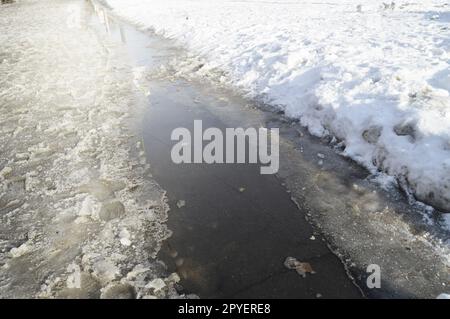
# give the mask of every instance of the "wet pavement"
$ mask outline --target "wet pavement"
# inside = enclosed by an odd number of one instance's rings
[[[106,30],[113,38],[124,43],[128,50],[135,67],[145,68],[146,80],[142,81],[140,86],[149,93],[149,106],[143,121],[144,146],[151,168],[152,175],[167,192],[171,209],[167,223],[172,235],[165,243],[159,255],[171,271],[176,271],[180,276],[184,293],[192,293],[204,298],[360,298],[362,294],[349,277],[342,262],[329,249],[326,242],[305,218],[305,213],[299,210],[276,175],[261,175],[259,164],[174,164],[169,154],[175,142],[170,140],[172,130],[179,127],[193,128],[194,120],[202,120],[204,128],[215,127],[222,130],[233,125],[221,115],[210,112],[214,108],[234,110],[236,118],[245,114],[238,110],[246,107],[248,101],[238,96],[226,96],[210,87],[168,77],[153,77],[168,60],[181,54],[173,43],[135,30],[111,15]],[[309,263],[315,272],[303,278],[294,270],[285,267],[284,263],[287,257],[294,257],[300,261]],[[259,118],[250,115],[246,120],[255,120],[253,124],[245,127],[259,127]]]
[[[441,242],[449,238],[449,232],[439,227],[439,215],[430,215],[424,207],[411,201],[395,187],[382,188],[369,173],[353,162],[339,155],[339,142],[311,137],[299,123],[286,118],[271,107],[256,101],[243,98],[239,93],[214,83],[214,76],[198,79],[177,70],[177,63],[190,63],[189,56],[172,41],[160,38],[147,31],[137,31],[111,15],[108,29],[112,35],[124,42],[131,56],[137,56],[135,65],[140,68],[140,88],[149,95],[149,105],[143,121],[144,145],[153,176],[167,192],[171,210],[167,224],[173,233],[163,246],[160,256],[171,270],[179,273],[184,292],[197,294],[206,298],[223,297],[310,298],[325,297],[336,298],[357,298],[363,295],[375,298],[401,298],[434,297],[447,289],[449,283],[448,260],[448,247]],[[274,176],[259,174],[259,165],[213,164],[173,164],[169,152],[176,142],[169,139],[172,129],[182,127],[192,129],[194,120],[203,120],[203,128],[216,127],[223,130],[227,127],[280,127],[280,172]],[[287,257],[293,257],[300,261],[309,263],[315,272],[304,278],[282,265]],[[370,289],[366,287],[367,267],[372,264],[379,265],[382,271],[382,288]],[[192,68],[197,69],[194,58]]]
[[[364,169],[339,155],[339,143],[312,137],[297,123],[273,111],[271,107],[243,97],[239,94],[208,79],[190,80],[167,66],[175,59],[189,61],[185,52],[172,41],[161,38],[147,31],[138,31],[99,5],[92,7],[85,1],[70,2],[88,9],[84,26],[100,38],[106,35],[116,46],[105,46],[104,51],[125,55],[129,65],[116,65],[114,58],[104,61],[108,68],[120,74],[132,71],[134,84],[139,90],[147,110],[133,122],[143,130],[128,136],[144,149],[132,150],[140,156],[130,164],[136,174],[147,175],[147,170],[138,168],[146,161],[139,157],[145,156],[150,164],[150,178],[159,184],[142,190],[147,191],[149,199],[155,200],[155,194],[149,191],[164,189],[170,206],[169,215],[161,214],[155,224],[147,224],[150,238],[141,237],[143,246],[157,247],[160,239],[166,237],[165,220],[172,234],[164,243],[158,255],[168,267],[167,272],[176,271],[181,278],[179,292],[196,294],[204,298],[323,298],[398,297],[434,297],[449,290],[448,247],[441,242],[449,238],[448,232],[436,226],[439,218],[426,212],[422,206],[410,203],[407,198],[395,188],[382,189]],[[174,164],[169,154],[175,142],[170,140],[172,129],[180,127],[192,129],[194,120],[202,119],[204,128],[216,127],[222,130],[228,127],[280,127],[280,172],[276,175],[261,175],[257,164]],[[366,267],[371,264],[381,265],[382,273],[382,288],[369,290],[366,286]],[[303,277],[283,264],[288,256],[311,265],[313,273],[309,272]],[[110,98],[109,103],[118,103],[134,108],[141,99],[116,97],[112,89],[105,93]],[[126,190],[135,191],[131,184]],[[120,134],[114,140],[122,138]]]
[[[321,296],[328,298],[356,298],[362,296],[348,277],[340,260],[328,249],[327,245],[307,221],[304,212],[300,211],[275,175],[260,175],[259,164],[174,164],[169,157],[173,145],[168,138],[174,128],[183,127],[193,130],[193,121],[202,119],[204,128],[215,127],[225,131],[225,127],[232,127],[207,110],[211,108],[229,107],[212,91],[208,94],[185,82],[171,83],[152,83],[151,106],[144,121],[144,140],[153,175],[167,192],[172,209],[167,223],[174,234],[166,241],[162,254],[164,261],[183,278],[182,284],[187,291],[208,298],[315,298]],[[284,263],[287,257],[294,257],[300,261],[310,263],[315,273],[301,277],[296,271],[285,268]],[[184,201],[182,207],[177,206],[178,201]],[[237,101],[242,107],[245,101]]]

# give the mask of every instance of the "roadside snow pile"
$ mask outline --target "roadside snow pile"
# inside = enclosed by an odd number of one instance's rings
[[[175,39],[204,61],[199,65],[184,65],[185,73],[211,74],[215,69],[226,72],[220,80],[244,91],[252,97],[261,98],[283,109],[287,115],[298,119],[316,136],[331,134],[341,140],[346,147],[344,153],[375,172],[379,170],[397,178],[402,186],[412,191],[417,198],[444,211],[450,211],[450,39],[450,7],[446,1],[426,0],[415,3],[404,1],[388,2],[363,0],[297,1],[275,0],[271,1],[183,0],[107,0],[118,14],[144,27],[153,28],[158,34]]]
[[[0,128],[0,298],[159,298],[180,297],[174,287],[180,278],[175,273],[165,277],[165,267],[156,257],[162,241],[171,234],[165,225],[168,208],[163,190],[150,177],[144,151],[129,117],[139,115],[139,96],[133,82],[133,72],[117,47],[83,24],[89,17],[85,1],[70,2],[47,0],[43,1],[23,1],[0,9],[0,16]],[[156,287],[152,284],[155,280],[160,284]]]

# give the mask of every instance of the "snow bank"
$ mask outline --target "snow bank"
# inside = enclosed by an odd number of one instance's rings
[[[175,39],[205,61],[205,66],[189,65],[185,70],[191,72],[198,69],[199,74],[219,69],[226,73],[220,79],[254,97],[261,98],[283,109],[287,115],[298,119],[314,134],[320,136],[331,134],[343,141],[345,148],[344,155],[351,157],[374,172],[378,170],[398,178],[401,185],[414,193],[417,198],[444,211],[450,211],[450,53],[450,8],[446,1],[426,0],[415,3],[400,1],[387,5],[380,1],[329,0],[325,2],[274,0],[231,1],[223,0],[107,0],[117,13],[143,26],[153,28],[158,34]]]

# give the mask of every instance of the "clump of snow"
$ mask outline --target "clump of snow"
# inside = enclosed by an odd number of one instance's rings
[[[160,278],[156,278],[146,285],[146,288],[149,288],[155,290],[153,291],[158,291],[162,289],[166,286],[165,282],[161,279]]]
[[[78,214],[80,216],[86,216],[93,217],[97,215],[99,210],[99,203],[95,198],[94,196],[88,195],[83,201],[81,205],[81,208]]]
[[[446,225],[447,229],[450,230],[450,214],[444,214],[443,217],[444,221],[444,225]]]
[[[320,136],[330,134],[342,141],[345,148],[343,154],[354,159],[374,172],[378,170],[397,178],[402,186],[414,193],[417,198],[444,211],[450,211],[450,39],[450,7],[445,0],[426,0],[418,2],[398,1],[393,4],[366,0],[294,1],[278,0],[271,1],[191,0],[107,0],[117,13],[142,26],[153,28],[158,34],[175,39],[195,55],[187,62],[181,61],[178,69],[187,74],[210,77],[213,73],[220,81],[242,90],[252,97],[263,99],[283,109],[287,115],[298,119],[314,134]]]
[[[77,288],[77,289],[81,288],[81,271],[80,267],[76,264],[72,263],[67,268],[67,272],[70,273],[67,278],[66,283],[67,287],[70,288]]]
[[[10,167],[4,167],[0,172],[0,178],[5,179],[6,176],[12,173],[12,168]]]
[[[29,252],[30,252],[31,249],[29,245],[26,244],[28,243],[25,243],[16,248],[12,248],[10,251],[11,256],[12,258],[16,258],[20,257],[25,254]]]

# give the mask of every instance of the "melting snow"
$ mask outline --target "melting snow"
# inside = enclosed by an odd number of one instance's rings
[[[183,61],[176,67],[186,74],[195,73],[200,76],[217,74],[219,80],[242,90],[253,97],[261,98],[283,109],[287,115],[299,119],[313,134],[321,136],[330,134],[341,140],[345,146],[344,155],[351,157],[374,172],[380,170],[401,181],[400,185],[410,190],[421,200],[443,210],[450,211],[450,71],[449,65],[450,39],[450,17],[448,1],[426,0],[417,2],[397,1],[385,5],[382,1],[363,0],[297,1],[275,0],[271,1],[193,0],[107,0],[117,13],[166,37],[173,38],[197,55],[187,62]]]
[[[119,48],[86,26],[89,17],[88,2],[47,1],[22,1],[0,9],[1,42],[0,63],[0,232],[0,297],[140,298],[178,297],[174,287],[176,276],[164,277],[166,267],[155,257],[162,242],[170,233],[164,224],[168,209],[164,193],[155,182],[150,179],[142,145],[128,119],[139,113],[139,91],[133,84],[133,73]],[[156,292],[146,286],[156,280],[159,284]]]

